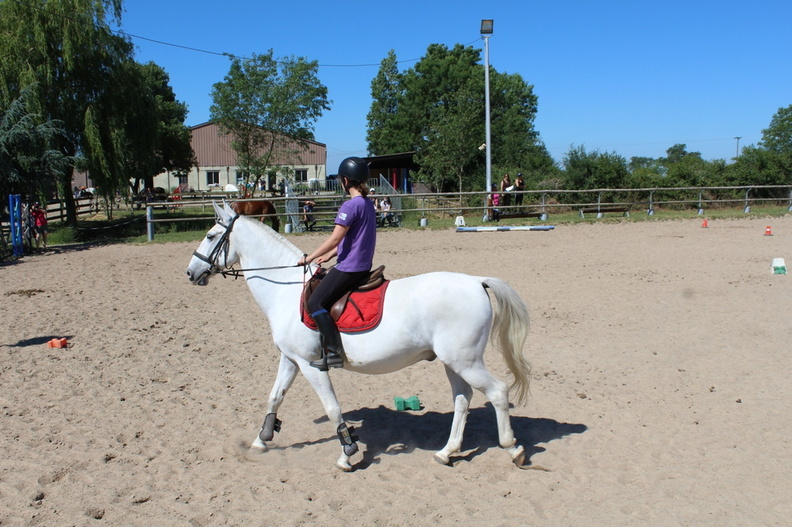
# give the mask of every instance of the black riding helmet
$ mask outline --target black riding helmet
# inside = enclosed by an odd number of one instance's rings
[[[369,180],[369,174],[368,163],[362,159],[357,157],[349,157],[341,162],[338,172],[339,177],[346,177],[351,184],[365,182]]]

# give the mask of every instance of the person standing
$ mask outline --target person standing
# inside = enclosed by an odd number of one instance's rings
[[[315,204],[316,203],[310,200],[307,200],[302,203],[303,211],[303,216],[302,220],[305,225],[307,231],[312,231],[316,223],[315,217],[313,213]]]
[[[510,177],[508,173],[506,173],[500,183],[501,203],[502,207],[506,207],[510,205],[510,199],[511,197],[509,193],[513,190],[511,181]]]
[[[522,206],[523,200],[523,195],[522,193],[525,189],[525,184],[522,173],[518,173],[515,180],[514,187],[514,191],[516,192],[515,197],[515,206]]]
[[[35,202],[30,213],[33,233],[37,249],[39,249],[42,242],[43,242],[43,248],[47,249],[47,237],[48,231],[46,211],[42,209],[39,202]]]
[[[487,218],[491,221],[499,221],[500,217],[500,211],[498,208],[500,204],[500,196],[497,192],[497,185],[494,183],[492,183],[491,188],[491,193],[487,195],[486,201],[487,211]]]
[[[333,232],[318,248],[298,261],[297,265],[306,265],[311,262],[323,263],[337,256],[337,264],[328,271],[308,300],[308,311],[319,329],[323,350],[320,360],[311,361],[310,365],[322,371],[343,366],[344,360],[343,347],[339,331],[329,311],[337,300],[360,285],[368,276],[372,266],[376,245],[377,215],[373,202],[367,197],[369,192],[367,185],[369,174],[368,164],[357,156],[344,159],[339,167],[338,176],[350,199],[342,204],[337,214]]]

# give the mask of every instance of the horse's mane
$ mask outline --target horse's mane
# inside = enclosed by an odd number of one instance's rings
[[[243,222],[254,230],[269,238],[273,241],[273,246],[267,246],[268,252],[274,256],[276,260],[296,264],[298,259],[303,255],[303,251],[298,248],[283,236],[265,224],[248,217],[240,215],[236,221]],[[261,244],[256,249],[263,249],[265,245]]]

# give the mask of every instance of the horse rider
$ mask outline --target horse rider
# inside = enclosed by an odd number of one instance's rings
[[[376,243],[377,214],[373,202],[367,198],[369,191],[367,184],[369,177],[368,163],[357,157],[350,157],[341,162],[338,174],[345,191],[351,197],[341,205],[334,221],[335,225],[333,232],[318,248],[298,261],[298,265],[306,265],[311,262],[321,264],[337,256],[337,264],[329,270],[308,300],[308,311],[318,327],[322,339],[323,352],[320,360],[311,361],[310,365],[326,372],[329,368],[344,367],[343,347],[337,326],[329,311],[333,304],[344,295],[354,289],[367,278],[372,266]]]

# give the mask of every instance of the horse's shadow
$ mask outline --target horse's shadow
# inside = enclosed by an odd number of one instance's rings
[[[429,411],[421,414],[405,411],[397,411],[381,406],[374,408],[362,408],[343,413],[347,421],[360,423],[356,430],[361,442],[365,444],[362,461],[355,465],[355,469],[363,469],[373,464],[379,463],[382,455],[394,455],[412,452],[416,450],[438,451],[446,444],[451,428],[453,412],[442,413]],[[530,457],[546,449],[538,445],[573,434],[586,432],[587,428],[584,424],[561,423],[552,419],[511,416],[511,423],[518,443],[524,446],[526,455],[523,467],[530,466]],[[494,410],[489,402],[484,407],[472,408],[469,413],[463,438],[462,455],[453,457],[451,462],[470,461],[493,447],[499,448],[496,418]]]

